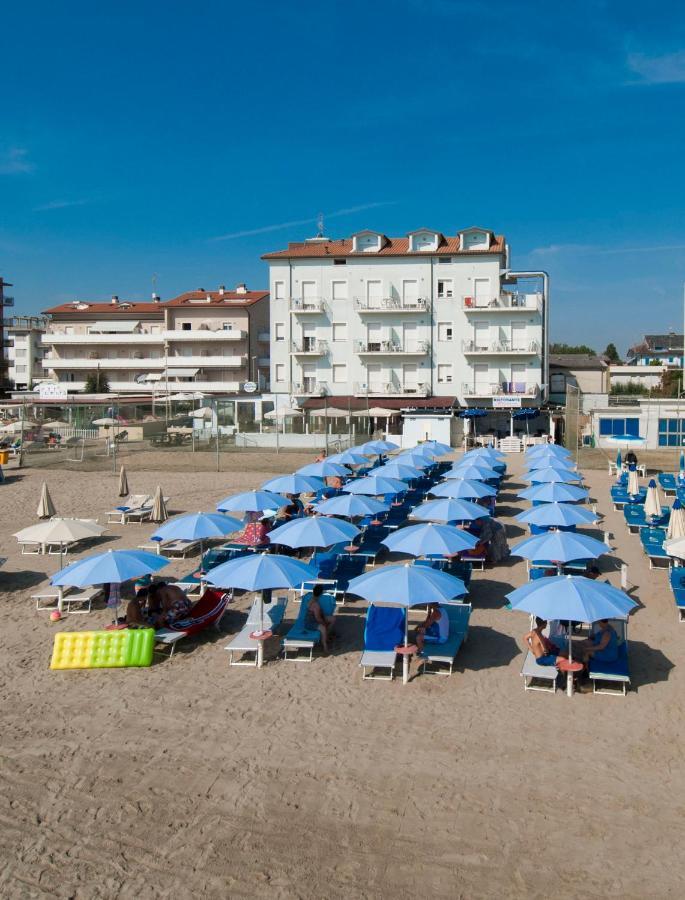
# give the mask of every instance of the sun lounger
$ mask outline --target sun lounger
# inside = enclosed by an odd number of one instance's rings
[[[52,611],[58,608],[58,602],[60,594],[60,589],[47,584],[30,595],[30,599],[36,601],[36,611],[48,610]],[[66,585],[61,591],[62,598],[65,598],[68,593],[73,589]]]
[[[229,660],[229,666],[258,666],[260,642],[249,636],[260,628],[260,601],[258,597],[254,602],[242,629],[225,648],[230,653]],[[284,618],[288,600],[287,596],[283,596],[264,606],[262,622],[264,629],[276,633],[280,630]]]
[[[312,662],[314,650],[321,641],[321,631],[307,628],[306,621],[309,603],[312,597],[312,593],[307,593],[301,599],[300,607],[297,619],[284,637],[282,644],[284,660],[304,662]],[[325,593],[318,598],[324,615],[331,616],[335,614],[336,606],[335,594]]]
[[[666,567],[670,569],[672,564],[672,558],[666,552],[662,546],[666,536],[666,532],[664,528],[654,527],[645,527],[640,530],[640,539],[643,549],[649,560],[650,569]]]
[[[190,554],[200,546],[200,540],[187,540],[177,539],[166,542],[152,542],[157,544],[157,552],[162,555],[174,558],[184,558]]]
[[[144,495],[131,495],[122,502],[121,505],[107,512],[107,523],[113,523],[126,524],[129,517],[142,508],[148,506],[151,510],[151,505],[152,501],[149,495]]]
[[[169,656],[173,655],[177,643],[181,640],[199,633],[213,626],[217,628],[233,593],[209,588],[205,591],[200,599],[195,604],[186,618],[175,622],[170,626],[155,631],[155,644],[169,649]]]
[[[455,658],[461,646],[466,639],[472,607],[468,602],[460,604],[446,604],[442,607],[446,610],[450,622],[447,642],[440,644],[426,642],[420,659],[422,672],[426,674],[432,674],[451,675]]]
[[[669,576],[669,581],[674,597],[675,604],[679,614],[679,622],[685,622],[685,567],[679,566],[671,569]]]
[[[140,523],[151,520],[154,502],[153,498],[149,498],[146,502],[138,508],[128,511],[125,516],[124,524],[132,523]],[[164,497],[163,500],[165,505],[169,504],[170,497]]]
[[[362,670],[364,680],[392,680],[397,659],[396,647],[404,642],[405,611],[401,608],[376,606],[371,605],[367,611],[364,638],[364,647],[359,664]]]
[[[677,486],[676,475],[669,473],[660,473],[657,477],[660,486],[666,494],[675,495],[677,491]]]
[[[63,598],[63,610],[70,614],[83,614],[91,611],[93,601],[100,598],[104,595],[104,586],[96,585],[84,588],[80,590],[72,590]]]
[[[528,649],[521,672],[524,682],[524,689],[542,691],[554,693],[556,690],[556,685],[558,674],[558,669],[554,666],[545,666],[538,664],[537,660],[532,652]]]
[[[626,695],[630,682],[627,642],[627,620],[613,619],[609,621],[617,632],[619,641],[618,650],[618,659],[613,662],[605,662],[593,659],[590,660],[588,673],[593,686],[593,693]]]

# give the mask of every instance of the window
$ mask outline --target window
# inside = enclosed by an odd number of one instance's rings
[[[276,322],[274,326],[274,338],[276,342],[283,342],[285,339],[285,323]]]
[[[181,323],[181,330],[191,330],[192,326],[193,325],[189,322],[185,322]]]
[[[560,394],[566,393],[566,375],[563,373],[554,373],[550,375],[550,392]]]
[[[279,300],[285,299],[285,281],[276,281],[274,284],[274,299]]]
[[[346,259],[334,259],[334,265],[346,265]]]
[[[658,445],[661,447],[680,447],[685,446],[685,419],[659,419]]]
[[[452,383],[452,364],[438,364],[437,371],[438,383]]]
[[[438,260],[438,264],[447,264],[452,262],[452,258],[450,257],[439,257]]]
[[[285,364],[279,363],[275,365],[275,380],[277,383],[281,383],[285,382]]]
[[[346,281],[332,281],[332,300],[348,300],[348,286]]]
[[[438,299],[448,299],[453,297],[453,283],[452,279],[438,279],[437,293]]]
[[[599,423],[599,431],[600,437],[609,437],[615,435],[627,434],[639,436],[639,418],[600,418]],[[669,420],[659,420],[662,421],[671,421]]]
[[[26,365],[17,365],[16,368],[16,372],[17,374],[21,374],[26,373],[27,368]]]
[[[332,369],[332,381],[336,384],[343,384],[347,382],[347,365],[343,363],[341,364],[333,364]]]
[[[440,322],[438,324],[438,341],[453,341],[453,327],[452,323]]]
[[[26,349],[22,349],[16,348],[15,351],[15,356],[17,359],[24,358],[27,356],[27,351]]]
[[[223,322],[222,325],[222,330],[227,331],[232,331],[233,329],[233,323],[229,322]]]
[[[159,334],[161,331],[161,326],[156,324],[152,324],[149,328],[149,333],[152,334]]]
[[[65,326],[64,333],[66,335],[72,335],[76,332],[75,331],[73,326]]]
[[[336,322],[332,324],[332,340],[335,342],[342,342],[347,340],[347,322],[339,323],[341,322]]]

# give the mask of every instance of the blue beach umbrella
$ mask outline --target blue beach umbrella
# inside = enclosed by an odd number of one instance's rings
[[[504,463],[505,457],[501,452],[489,447],[480,447],[466,451],[463,456],[462,460],[475,458],[482,459],[498,464]]]
[[[170,560],[152,553],[139,550],[110,550],[75,561],[51,577],[51,584],[58,586],[66,586],[83,587],[100,584],[118,584],[156,572],[169,564]]]
[[[578,473],[570,470],[550,466],[545,468],[531,471],[527,477],[532,483],[569,483],[582,482],[582,476]]]
[[[348,483],[343,486],[343,491],[347,493],[358,494],[363,494],[371,496],[388,495],[392,495],[404,492],[408,489],[406,483],[398,479],[376,475],[370,475]]]
[[[350,541],[360,533],[360,529],[348,522],[339,519],[316,515],[309,517],[294,519],[272,530],[269,535],[270,543],[283,545],[298,549],[305,547],[328,547],[346,540]]]
[[[410,607],[416,605],[446,602],[467,593],[464,583],[456,577],[435,569],[407,564],[380,567],[351,580],[347,592],[359,596],[376,605]]]
[[[547,483],[537,483],[519,493],[518,498],[527,500],[546,503],[553,502],[570,502],[574,503],[578,501],[588,499],[589,493],[587,490],[573,485],[562,482],[549,482]]]
[[[410,514],[410,518],[425,521],[449,522],[462,521],[471,521],[490,516],[489,511],[480,505],[465,499],[441,498],[436,500],[427,501],[420,505]]]
[[[371,496],[344,493],[337,496],[321,502],[315,506],[316,512],[325,515],[332,515],[350,518],[372,515],[378,515],[386,512],[390,509],[388,505],[377,500]]]
[[[366,455],[381,455],[391,451],[399,449],[399,445],[389,441],[383,440],[372,440],[360,445],[359,449]]]
[[[321,478],[332,476],[339,476],[344,477],[350,475],[350,469],[343,465],[326,459],[321,461],[306,465],[297,470],[296,474]]]
[[[617,472],[621,472],[620,471],[622,467],[622,457],[620,447],[617,451],[616,460],[616,466]]]
[[[566,451],[561,451],[555,452],[552,447],[543,446],[537,453],[525,454],[525,465],[530,468],[534,466],[539,467],[544,464],[551,465],[559,465],[567,467],[574,465],[573,457]]]
[[[395,457],[395,461],[400,461],[406,464],[407,462],[412,465],[422,468],[427,468],[435,464],[435,453],[430,449],[419,446],[410,450],[404,451]]]
[[[528,457],[533,456],[539,453],[551,453],[563,456],[572,456],[571,452],[569,449],[558,444],[551,444],[545,443],[531,446],[526,449],[525,456]]]
[[[444,478],[449,479],[463,479],[479,481],[485,481],[491,479],[498,479],[501,474],[484,462],[472,463],[465,461],[452,467],[444,473]]]
[[[328,461],[344,465],[351,466],[367,465],[368,461],[367,457],[356,449],[349,449],[340,453],[329,456]]]
[[[451,556],[464,551],[473,549],[479,541],[473,535],[454,526],[429,522],[399,529],[381,541],[390,551],[415,556]]]
[[[178,516],[169,520],[152,534],[152,539],[160,541],[175,540],[200,541],[200,560],[204,554],[203,542],[206,538],[224,537],[242,528],[242,523],[237,519],[221,513],[205,513],[199,512]]]
[[[613,435],[603,439],[608,443],[622,445],[626,447],[635,447],[644,445],[646,440],[643,436],[624,433],[624,434]]]
[[[250,511],[259,512],[265,510],[275,510],[290,504],[288,498],[274,492],[257,490],[240,493],[223,499],[217,505],[217,510],[221,512],[246,512]]]
[[[439,456],[448,454],[452,452],[453,448],[436,440],[428,440],[419,445],[421,447],[428,447],[434,454]]]
[[[407,481],[413,480],[421,478],[424,474],[422,470],[410,465],[405,465],[400,458],[377,468],[373,473],[385,477],[389,477]]]
[[[614,550],[603,542],[579,533],[554,531],[531,537],[512,547],[510,554],[534,561],[549,560],[560,565],[566,562],[583,559],[595,559]]]
[[[592,524],[597,521],[597,516],[590,510],[584,507],[557,502],[551,502],[529,508],[516,515],[516,519],[523,522],[543,527],[562,527],[574,525],[583,525]]]
[[[443,497],[461,499],[480,499],[486,497],[496,496],[496,489],[480,481],[453,479],[439,484],[429,489],[429,493],[436,497]]]
[[[295,474],[279,476],[268,481],[262,485],[262,489],[279,493],[288,494],[298,494],[302,493],[317,492],[325,487],[323,479],[310,476],[300,475],[302,474]]]

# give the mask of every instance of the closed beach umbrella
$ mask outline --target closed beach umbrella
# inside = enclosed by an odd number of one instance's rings
[[[257,490],[244,492],[222,499],[217,505],[217,510],[221,512],[261,512],[265,510],[277,510],[289,504],[288,498],[274,492]]]
[[[290,474],[277,477],[269,480],[262,485],[263,490],[284,494],[296,494],[313,492],[315,493],[324,488],[324,482],[322,478],[315,477],[296,474]]]
[[[296,474],[321,478],[336,476],[345,477],[350,475],[350,469],[343,465],[326,459],[321,461],[306,465],[297,470]]]
[[[497,492],[495,488],[480,481],[461,479],[453,479],[439,484],[429,489],[429,493],[436,497],[443,497],[461,499],[478,499],[495,496]]]
[[[589,495],[587,490],[573,485],[560,482],[545,483],[535,484],[519,493],[519,498],[537,502],[569,502],[573,503],[587,499]]]
[[[454,526],[430,522],[401,528],[381,541],[390,551],[415,556],[451,556],[464,551],[473,549],[478,543],[477,538],[465,531]]]
[[[407,484],[399,479],[385,477],[378,475],[370,475],[348,483],[343,486],[343,491],[348,493],[359,494],[365,494],[370,496],[389,495],[393,495],[407,491]]]
[[[470,521],[490,516],[488,510],[481,506],[468,500],[451,498],[441,498],[436,500],[428,501],[415,508],[409,518],[425,521],[450,522],[461,521],[459,522]]]
[[[685,513],[682,507],[680,500],[676,499],[673,504],[670,515],[667,530],[667,540],[680,539],[685,537]]]
[[[127,497],[129,493],[129,488],[127,478],[127,474],[124,466],[122,465],[120,469],[119,477],[118,496],[123,497]]]
[[[344,493],[337,496],[321,502],[315,506],[316,512],[325,515],[331,515],[351,518],[372,515],[378,515],[389,511],[389,506],[377,500],[371,496]]]
[[[621,472],[622,464],[622,459],[621,450],[620,447],[617,451],[616,460],[616,465],[617,473]]]
[[[550,466],[542,469],[531,471],[527,477],[532,483],[574,483],[582,481],[582,477],[579,473],[563,468]]]
[[[45,519],[50,518],[55,515],[56,511],[51,497],[46,482],[43,482],[42,485],[40,498],[37,513],[38,518]]]
[[[328,547],[344,541],[350,541],[360,534],[360,529],[348,522],[339,519],[318,515],[293,520],[271,531],[269,535],[271,544],[280,544],[297,549],[307,547]]]
[[[160,485],[158,485],[155,492],[151,516],[151,521],[155,523],[161,523],[166,521],[168,517],[166,506],[162,490]]]
[[[657,484],[655,479],[650,479],[647,489],[644,506],[645,516],[655,518],[662,516],[662,505]]]
[[[511,556],[519,556],[532,561],[550,561],[561,567],[564,563],[584,559],[595,559],[605,554],[613,552],[612,548],[603,542],[582,534],[571,532],[552,531],[541,535],[529,538],[511,548]]]
[[[640,490],[638,474],[636,468],[630,468],[628,474],[627,491],[630,496],[637,496]]]
[[[537,505],[520,513],[515,517],[519,521],[543,527],[558,527],[593,524],[597,521],[597,516],[587,508],[566,503],[553,502]]]

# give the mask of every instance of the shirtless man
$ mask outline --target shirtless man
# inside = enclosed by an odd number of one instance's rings
[[[161,627],[170,625],[188,615],[192,607],[191,602],[183,591],[176,585],[162,582],[143,589],[128,604],[126,614],[127,623],[144,627]],[[144,612],[144,607],[147,602],[147,612]]]
[[[561,654],[558,647],[546,636],[542,632],[547,625],[547,621],[539,617],[535,617],[536,626],[524,636],[524,640],[535,657],[538,664],[546,666],[556,666],[559,660],[567,657]]]
[[[415,638],[415,642],[417,649],[417,656],[421,654],[426,642],[433,643],[445,643],[449,635],[449,618],[446,611],[436,603],[432,603],[428,605],[427,615],[421,626],[416,629]]]

